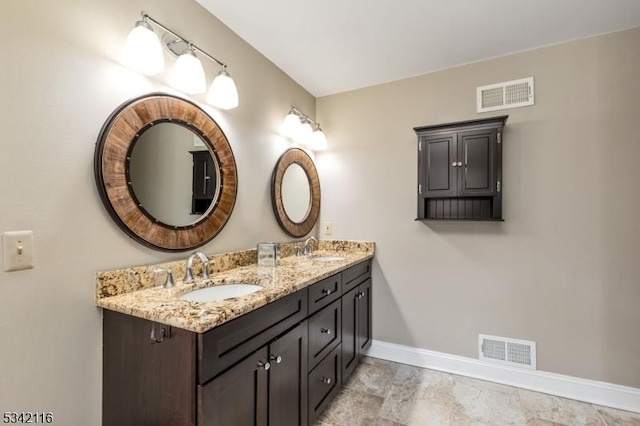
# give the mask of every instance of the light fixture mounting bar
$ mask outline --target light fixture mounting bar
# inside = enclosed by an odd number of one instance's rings
[[[309,117],[309,116],[302,112],[294,106],[292,104],[290,107],[290,110],[294,112],[298,115],[304,118],[308,121],[316,125],[319,125],[319,123]]]
[[[227,65],[222,62],[209,54],[187,39],[174,31],[170,29],[155,19],[150,16],[147,12],[143,11],[142,10],[141,14],[143,22],[150,21],[165,31],[182,40],[194,49],[211,60],[217,63],[225,69],[226,69]]]

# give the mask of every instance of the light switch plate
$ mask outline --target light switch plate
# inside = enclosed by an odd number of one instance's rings
[[[4,261],[4,270],[8,272],[34,268],[33,267],[33,231],[19,231],[5,232],[3,235]]]
[[[323,234],[326,235],[331,235],[332,233],[332,222],[324,222],[323,227]]]

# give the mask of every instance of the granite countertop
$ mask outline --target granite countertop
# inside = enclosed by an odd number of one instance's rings
[[[374,256],[374,243],[352,242],[339,244],[326,242],[320,246],[313,256],[341,256],[345,259],[328,262],[321,262],[308,257],[289,256],[281,258],[278,267],[259,267],[256,263],[240,266],[217,272],[213,272],[209,280],[196,279],[196,283],[186,284],[181,283],[181,275],[176,275],[176,288],[166,289],[161,286],[148,288],[128,288],[124,293],[113,284],[105,285],[105,278],[129,274],[140,278],[142,267],[123,270],[98,273],[96,304],[100,307],[195,332],[202,333],[332,275]],[[192,302],[180,300],[180,296],[191,291],[212,286],[231,283],[256,284],[262,286],[263,290],[245,296],[213,302]],[[244,258],[253,258],[250,250],[241,253]],[[226,255],[212,256],[213,261]],[[153,267],[144,267],[147,271]]]

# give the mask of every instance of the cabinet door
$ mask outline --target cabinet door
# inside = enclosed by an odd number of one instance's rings
[[[459,168],[459,196],[478,196],[493,195],[497,192],[496,187],[496,167],[495,156],[497,140],[496,136],[498,132],[494,129],[480,130],[459,133],[458,143],[459,151],[459,160],[462,161],[462,167]]]
[[[202,214],[207,210],[215,194],[216,186],[216,172],[211,154],[207,151],[192,151],[193,159],[192,203],[192,214]]]
[[[357,333],[356,337],[359,356],[371,345],[372,339],[372,296],[371,279],[368,280],[359,285],[356,290],[357,310]]]
[[[196,420],[196,394],[195,371],[196,337],[194,333],[108,310],[103,311],[103,362],[102,425],[107,426],[134,425],[150,425],[169,424],[179,426],[193,426]],[[154,340],[159,343],[150,344],[151,330],[154,329]]]
[[[268,371],[264,368],[269,353],[266,346],[237,364],[204,386],[198,386],[198,426],[252,425],[261,426],[267,426]]]
[[[343,296],[342,301],[342,376],[344,382],[351,375],[358,363],[358,343],[356,338],[357,312],[357,307],[359,300],[356,296],[360,288],[356,287],[348,293]]]
[[[307,335],[307,322],[305,321],[274,342],[270,346],[269,395],[269,425],[294,426],[307,425],[308,417],[308,403],[307,382],[308,378],[307,349],[308,342]]]
[[[457,193],[457,147],[456,133],[445,133],[437,135],[421,137],[421,161],[419,166],[421,170],[421,182],[422,190],[420,195],[423,197],[454,197]]]

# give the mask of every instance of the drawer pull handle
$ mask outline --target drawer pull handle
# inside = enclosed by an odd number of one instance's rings
[[[258,361],[257,367],[262,368],[265,370],[269,370],[271,368],[271,364],[268,362],[266,362]]]
[[[276,364],[280,364],[282,361],[282,357],[280,355],[276,356],[277,355],[271,355],[270,360],[276,362]]]
[[[327,378],[323,377],[322,376],[321,381],[324,383],[328,385],[330,385],[332,382],[331,378]]]
[[[322,328],[321,331],[321,333],[328,334],[326,335],[331,335],[331,330],[326,328]]]
[[[321,292],[322,294],[329,295],[332,293],[332,290],[328,289],[323,289]]]
[[[362,299],[360,298],[364,297],[364,293],[362,292],[358,292],[357,294],[356,292],[356,296],[358,299]]]

